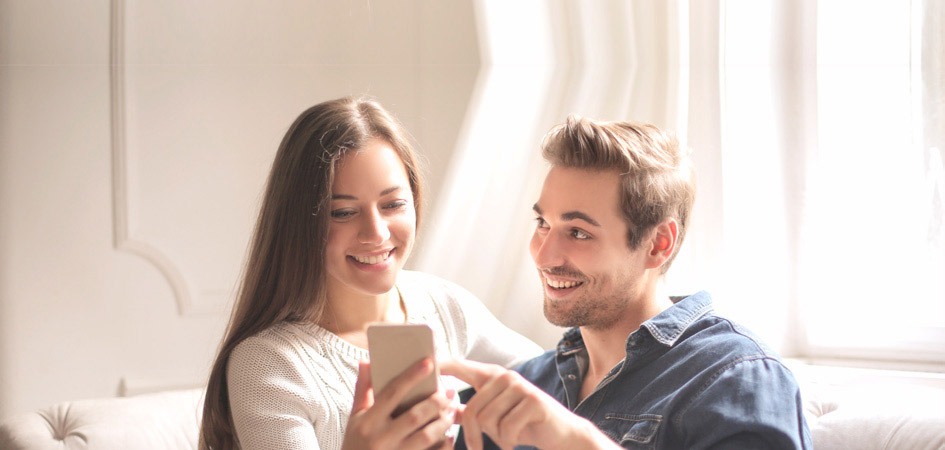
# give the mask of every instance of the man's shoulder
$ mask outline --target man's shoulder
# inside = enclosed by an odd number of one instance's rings
[[[513,369],[535,385],[542,386],[550,380],[552,381],[557,380],[556,355],[556,349],[552,349],[513,368]]]
[[[701,317],[687,328],[677,345],[687,347],[690,351],[712,353],[717,355],[721,352],[736,357],[755,355],[779,359],[778,355],[759,337],[747,328],[733,320],[718,314],[713,311]]]

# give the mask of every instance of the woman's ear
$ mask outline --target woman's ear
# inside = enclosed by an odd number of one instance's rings
[[[678,224],[675,218],[669,218],[654,227],[651,238],[648,244],[649,248],[647,267],[649,269],[658,268],[673,255],[677,241],[678,235]]]

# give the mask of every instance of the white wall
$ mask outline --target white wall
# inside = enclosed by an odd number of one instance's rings
[[[282,133],[301,110],[314,103],[347,94],[370,93],[390,108],[415,136],[429,164],[429,205],[433,205],[480,69],[472,5],[429,1],[391,2],[195,2],[0,0],[0,417],[74,399],[117,395],[122,378],[131,392],[202,382],[226,321],[225,306],[231,299],[266,172]],[[118,49],[115,73],[110,67],[112,44]]]

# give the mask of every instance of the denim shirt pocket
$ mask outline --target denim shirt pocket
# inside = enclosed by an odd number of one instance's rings
[[[604,419],[597,424],[598,428],[608,436],[623,447],[629,449],[655,449],[656,437],[662,421],[662,416],[654,414],[637,414],[639,415],[610,413],[605,415]]]

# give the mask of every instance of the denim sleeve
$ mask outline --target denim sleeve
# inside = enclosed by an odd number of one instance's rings
[[[674,419],[686,443],[686,448],[697,449],[812,449],[810,434],[804,418],[800,391],[792,374],[778,360],[762,355],[735,360],[713,374],[678,416]]]

